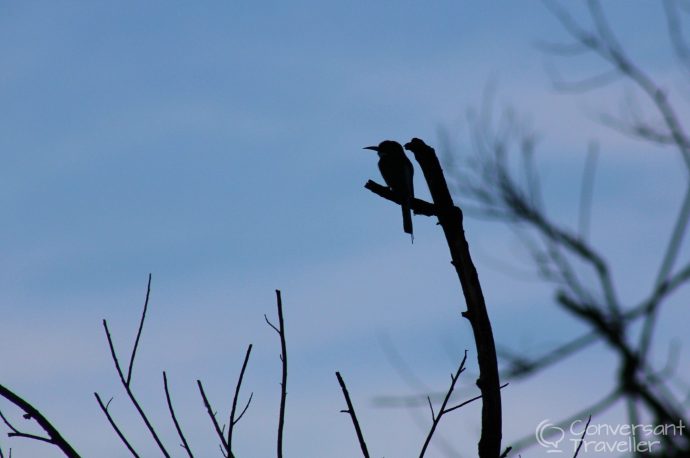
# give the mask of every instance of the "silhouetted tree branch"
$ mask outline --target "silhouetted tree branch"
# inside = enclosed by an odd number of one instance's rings
[[[228,447],[228,453],[233,457],[232,446],[233,433],[235,424],[239,421],[247,410],[251,402],[253,396],[253,392],[250,396],[244,408],[237,418],[235,416],[237,404],[241,386],[252,348],[252,344],[250,344],[247,349],[240,373],[233,398],[231,410],[228,427],[227,441]]]
[[[119,377],[122,385],[129,398],[156,444],[161,452],[166,458],[170,456],[168,452],[148,417],[144,411],[132,390],[131,383],[132,371],[139,340],[142,332],[150,294],[150,289],[151,275],[149,274],[146,297],[135,342],[130,356],[129,369],[126,379],[121,367],[107,323],[105,319],[102,321],[106,335],[112,359]],[[102,409],[106,412],[107,406],[104,407],[99,400]],[[111,425],[115,424],[111,421]],[[122,435],[118,434],[122,439]]]
[[[358,440],[362,453],[365,458],[369,458],[369,454],[365,440],[355,412],[354,407],[352,403],[345,383],[340,373],[336,371],[336,376],[337,378],[347,405],[347,410],[341,410],[342,413],[348,413],[355,429]]]
[[[68,442],[63,437],[46,417],[28,402],[3,385],[0,385],[0,396],[6,399],[20,409],[26,413],[22,416],[28,420],[33,419],[49,436],[45,437],[27,433],[23,433],[12,425],[0,411],[0,415],[3,421],[11,431],[8,433],[8,437],[22,437],[44,442],[51,444],[60,449],[65,456],[72,458],[77,458],[80,456]]]
[[[281,384],[281,396],[279,412],[278,425],[277,450],[277,457],[282,458],[283,454],[283,435],[285,416],[287,389],[287,352],[281,294],[280,290],[276,290],[276,294],[278,317],[278,327],[272,324],[266,315],[263,315],[267,324],[276,331],[279,336],[281,345],[281,353],[280,357],[282,369]]]
[[[193,458],[193,454],[190,448],[183,432],[181,428],[173,407],[171,397],[169,391],[168,384],[167,375],[165,371],[163,371],[164,389],[166,397],[166,401],[169,409],[170,414],[175,426],[175,428],[182,443],[181,446],[187,453],[190,458]]]
[[[454,390],[457,381],[460,375],[465,369],[465,364],[467,357],[467,351],[465,351],[463,358],[455,374],[451,374],[451,383],[448,389],[439,409],[438,414],[435,414],[430,398],[427,397],[432,419],[432,425],[426,437],[420,453],[420,458],[424,456],[439,423],[442,417],[447,413],[460,407],[458,406],[447,410],[447,405]]]
[[[518,352],[503,350],[500,354],[508,364],[504,376],[532,375],[597,342],[604,342],[618,361],[614,393],[582,411],[597,414],[620,400],[626,403],[630,422],[636,424],[641,415],[650,415],[654,424],[688,422],[681,402],[669,387],[671,369],[656,371],[650,357],[661,309],[673,292],[690,282],[690,265],[681,261],[681,247],[690,225],[690,179],[686,179],[685,188],[650,291],[632,306],[621,300],[616,291],[614,269],[603,250],[587,240],[587,225],[594,176],[593,153],[595,147],[590,147],[583,177],[579,217],[579,231],[571,230],[551,217],[545,209],[538,173],[533,160],[535,135],[520,124],[512,111],[507,111],[496,122],[490,114],[494,109],[489,101],[483,105],[481,111],[470,116],[471,137],[475,155],[462,167],[449,157],[451,183],[464,208],[470,208],[473,215],[502,221],[513,227],[526,246],[542,279],[553,284],[556,305],[589,328],[587,332],[535,358],[524,356]],[[675,101],[653,76],[634,61],[616,37],[598,1],[587,0],[587,10],[592,26],[588,28],[555,2],[545,3],[575,43],[542,45],[545,51],[562,59],[588,53],[599,57],[606,67],[592,77],[577,81],[567,81],[554,73],[554,87],[589,91],[617,81],[628,81],[654,110],[652,118],[643,116],[630,96],[622,116],[601,115],[600,121],[616,130],[653,146],[672,146],[682,159],[686,170],[690,173],[690,141]],[[673,15],[679,4],[670,0],[664,2],[670,36],[677,55],[687,66],[687,55],[678,17]],[[673,440],[666,438],[664,454],[690,453],[690,440],[684,436]],[[515,148],[521,156],[519,172],[509,163],[508,156]],[[531,437],[514,444],[514,452],[535,440]]]

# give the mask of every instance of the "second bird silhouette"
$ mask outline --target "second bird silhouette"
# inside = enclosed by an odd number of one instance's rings
[[[381,142],[378,146],[370,146],[363,148],[378,152],[379,159],[378,166],[382,176],[386,183],[393,192],[399,195],[401,202],[404,232],[410,234],[413,240],[413,235],[412,214],[411,207],[414,196],[413,179],[414,170],[411,162],[406,155],[402,146],[398,142],[390,140],[386,140]]]

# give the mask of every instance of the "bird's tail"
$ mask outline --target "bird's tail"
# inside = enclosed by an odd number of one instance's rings
[[[402,210],[403,224],[404,232],[409,234],[413,237],[413,230],[411,209],[409,203],[404,203],[406,204],[401,205]]]

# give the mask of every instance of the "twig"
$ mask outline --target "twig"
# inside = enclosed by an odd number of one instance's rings
[[[561,429],[565,428],[574,421],[581,418],[585,415],[595,415],[604,411],[611,407],[614,403],[620,399],[623,394],[621,390],[617,388],[598,401],[568,417],[554,424]],[[512,443],[513,451],[516,453],[537,442],[533,431],[532,433]]]
[[[182,442],[182,446],[185,450],[190,458],[193,458],[193,454],[191,450],[180,426],[175,413],[173,407],[169,390],[168,385],[167,375],[165,371],[163,371],[164,390],[168,407],[177,432],[179,437]]]
[[[658,273],[655,284],[655,289],[666,282],[677,258],[680,253],[680,247],[684,236],[690,222],[690,187],[689,185],[685,193],[684,199],[675,224]],[[647,316],[641,334],[639,351],[641,359],[644,359],[651,345],[652,336],[658,313],[658,302],[652,304],[646,312]]]
[[[31,438],[51,443],[60,449],[65,456],[72,458],[79,458],[79,454],[74,449],[63,437],[51,423],[34,407],[28,402],[4,386],[0,384],[0,395],[25,412],[24,418],[32,419],[38,423],[44,431],[48,434],[49,438],[40,438],[40,436],[32,437]],[[25,437],[31,436],[19,433],[14,435]]]
[[[379,184],[371,180],[370,180],[365,184],[365,188],[386,199],[396,203],[401,204],[402,202],[400,195],[394,192],[389,188]],[[436,210],[433,204],[417,198],[413,198],[411,205],[412,212],[417,215],[432,216],[436,216]]]
[[[281,345],[281,363],[282,367],[281,386],[281,397],[279,413],[277,444],[277,458],[283,458],[283,436],[287,391],[287,376],[288,372],[287,359],[287,352],[282,304],[281,291],[276,289],[276,297],[279,323],[278,327],[272,324],[264,314],[266,323],[277,332],[279,336]]]
[[[135,396],[129,385],[124,378],[122,370],[116,355],[114,345],[107,324],[106,320],[103,320],[103,324],[115,366],[117,371],[120,376],[121,381],[130,400],[144,422],[150,434],[165,457],[169,457],[170,456],[147,416]]]
[[[132,351],[130,359],[127,377],[127,385],[130,384],[133,371],[133,367],[136,353],[142,332],[146,314],[148,306],[151,288],[151,280],[152,276],[149,272],[145,301],[139,326],[134,345]]]
[[[140,457],[135,450],[126,438],[110,414],[108,408],[110,401],[106,404],[104,404],[98,393],[93,393],[101,409],[104,413],[110,424],[120,439],[131,453],[133,457],[138,458]]]
[[[449,389],[448,389],[440,407],[437,415],[434,415],[434,411],[430,399],[429,402],[432,418],[432,425],[427,435],[421,450],[419,457],[423,458],[430,443],[434,433],[443,415],[459,407],[457,406],[452,409],[447,410],[446,407],[453,392],[457,381],[460,375],[465,369],[465,364],[467,357],[467,350],[465,350],[463,358],[455,374],[451,374],[451,383]]]
[[[352,403],[346,386],[344,381],[340,373],[336,371],[336,375],[347,404],[347,409],[340,411],[344,413],[348,413],[352,421],[358,440],[362,453],[365,458],[369,458],[369,454],[366,443],[364,439],[363,434],[361,429]]]
[[[510,365],[507,371],[503,372],[505,378],[510,379],[521,378],[533,373],[550,365],[562,361],[567,357],[596,342],[600,337],[598,333],[590,331],[557,347],[542,355],[531,360],[528,360],[506,349],[498,349],[498,353],[503,360],[507,360]]]
[[[581,186],[579,214],[579,232],[581,239],[586,240],[589,233],[593,191],[597,157],[598,157],[598,147],[596,143],[592,142],[586,157]]]
[[[227,441],[229,454],[232,456],[232,443],[234,426],[239,421],[246,411],[251,401],[252,397],[251,395],[245,407],[236,420],[235,418],[235,414],[241,386],[250,355],[252,348],[252,344],[250,344],[247,349],[233,397],[233,399],[228,428]]]
[[[129,372],[126,379],[116,353],[112,337],[109,330],[106,319],[102,321],[113,362],[121,382],[131,402],[144,422],[149,432],[163,455],[167,458],[170,456],[147,416],[135,396],[131,388],[131,372]],[[147,291],[145,304],[140,322],[135,344],[130,357],[129,369],[132,369],[136,353],[138,342],[142,331],[148,304],[148,300],[150,291],[151,275],[149,274]]]
[[[229,448],[222,430],[217,420],[216,415],[212,408],[203,388],[202,382],[198,379],[197,381],[198,388],[203,400],[204,405],[210,418],[212,422],[217,435],[221,442],[222,448],[227,452]]]
[[[589,417],[579,441],[578,446],[574,453],[573,458],[577,458],[577,457],[582,446],[584,441],[584,438],[587,432],[587,429],[591,421],[592,417],[590,414]]]
[[[445,414],[463,407],[471,403],[480,399],[482,399],[482,395],[478,395],[463,402],[457,405],[445,409]],[[510,383],[506,382],[500,386],[500,389],[507,387]]]
[[[51,439],[33,434],[21,432],[16,427],[15,428],[0,410],[0,418],[11,431],[8,435],[8,437],[22,437],[47,443],[51,443]]]

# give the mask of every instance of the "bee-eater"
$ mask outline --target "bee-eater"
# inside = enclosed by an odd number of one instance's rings
[[[404,232],[410,234],[413,238],[413,231],[411,205],[414,197],[413,182],[413,176],[414,170],[411,162],[406,155],[403,148],[397,141],[386,140],[381,142],[378,146],[370,146],[363,148],[378,152],[379,159],[378,166],[382,176],[389,188],[400,197],[402,211]]]

